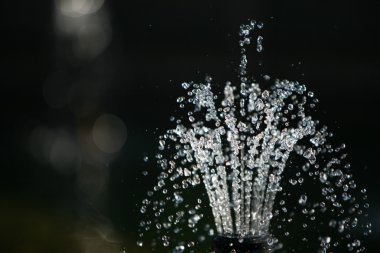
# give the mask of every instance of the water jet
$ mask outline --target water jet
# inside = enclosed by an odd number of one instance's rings
[[[360,227],[366,234],[370,233],[371,224],[362,221],[369,203],[362,203],[366,199],[365,188],[359,192],[347,162],[344,144],[335,145],[332,139],[333,134],[312,115],[318,101],[313,92],[308,90],[306,86],[296,81],[272,79],[264,74],[261,82],[247,74],[247,62],[246,47],[255,41],[257,53],[263,51],[263,37],[252,38],[252,32],[263,28],[262,23],[252,21],[240,27],[240,45],[239,84],[235,85],[227,81],[222,92],[214,92],[213,79],[208,76],[202,83],[188,82],[181,83],[186,95],[176,98],[179,105],[179,116],[170,118],[175,126],[159,137],[159,150],[155,157],[160,171],[156,184],[143,201],[140,210],[144,216],[150,210],[152,218],[141,220],[139,230],[141,239],[147,233],[155,231],[156,237],[151,244],[155,247],[161,244],[164,248],[172,247],[172,252],[202,252],[194,246],[206,240],[204,233],[208,238],[213,237],[214,252],[268,252],[281,245],[275,234],[301,215],[307,220],[300,228],[309,234],[300,239],[307,250],[309,240],[318,240],[320,252],[347,247],[348,251],[361,252],[365,249],[360,240],[354,236],[356,226]],[[320,192],[318,196],[301,192],[284,191],[283,186],[296,187],[302,185],[307,180],[311,181]],[[283,173],[290,168],[297,173],[287,182],[282,181]],[[206,208],[207,202],[214,224],[200,224],[205,220]],[[202,187],[204,195],[190,195],[189,190]],[[281,216],[282,223],[271,229],[271,220]],[[187,234],[195,235],[187,242],[183,239]],[[296,204],[286,206],[285,197]],[[321,221],[316,221],[317,213],[321,217]],[[283,234],[288,237],[290,233],[286,230]],[[327,233],[321,226],[331,230]],[[137,245],[144,246],[140,239]],[[322,217],[329,217],[326,221]]]

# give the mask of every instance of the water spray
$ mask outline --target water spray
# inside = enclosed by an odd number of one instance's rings
[[[213,249],[216,253],[223,252],[270,252],[281,243],[271,232],[271,220],[283,213],[294,213],[298,210],[311,222],[302,224],[303,229],[314,226],[319,226],[315,221],[316,212],[325,215],[329,213],[334,217],[327,225],[339,235],[335,236],[323,234],[319,235],[320,249],[326,251],[341,247],[339,241],[344,239],[349,252],[360,252],[364,251],[361,241],[353,236],[352,231],[358,226],[358,218],[363,216],[369,204],[358,202],[356,184],[346,162],[345,145],[332,146],[332,133],[314,117],[312,113],[318,101],[313,92],[307,90],[306,86],[298,82],[285,80],[271,80],[266,76],[263,81],[273,83],[265,90],[254,78],[247,76],[247,62],[246,47],[255,43],[257,52],[263,51],[263,38],[259,35],[253,40],[253,32],[262,30],[263,24],[253,21],[240,27],[240,45],[241,55],[238,75],[240,80],[238,86],[226,81],[223,92],[214,92],[212,77],[207,77],[203,83],[186,82],[181,85],[187,95],[177,98],[181,115],[170,119],[176,125],[159,138],[159,151],[156,157],[158,167],[162,169],[153,190],[147,193],[147,198],[143,200],[140,211],[144,216],[149,209],[152,214],[152,219],[145,219],[140,222],[140,237],[152,230],[156,231],[157,237],[151,244],[172,248],[171,252],[195,252],[193,246],[205,240],[205,235],[199,235],[198,239],[187,241],[176,239],[186,235],[185,229],[190,229],[189,233],[196,235],[202,231],[213,238]],[[291,159],[299,159],[303,165],[297,167],[296,179],[289,179],[290,186],[302,185],[307,176],[320,185],[322,199],[313,201],[306,193],[297,196],[298,206],[286,208],[283,198],[290,195],[283,191],[283,173],[287,168],[296,167]],[[204,199],[186,195],[189,190],[200,186],[204,189],[214,222],[212,226],[207,224],[201,229],[200,224],[204,217]],[[365,234],[369,234],[371,225],[362,223],[360,226]],[[361,189],[362,200],[366,198],[365,189]],[[281,208],[274,209],[277,200]],[[290,222],[294,219],[290,217],[283,221]],[[139,239],[138,243],[141,247],[144,243]],[[304,237],[306,243],[311,239]],[[285,231],[285,237],[290,233]]]

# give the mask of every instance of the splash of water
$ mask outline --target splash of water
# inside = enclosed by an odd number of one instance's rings
[[[318,101],[305,85],[296,82],[275,80],[272,88],[264,89],[247,76],[247,63],[246,46],[251,44],[253,31],[261,29],[263,25],[250,20],[249,24],[240,26],[240,39],[241,58],[239,68],[240,83],[237,87],[227,81],[222,94],[213,92],[211,77],[207,77],[204,83],[188,82],[181,84],[187,95],[178,98],[179,107],[188,114],[185,118],[170,119],[175,122],[175,126],[160,137],[159,144],[160,153],[156,154],[157,163],[161,169],[157,184],[143,201],[140,211],[145,214],[149,208],[153,211],[153,218],[143,220],[140,224],[140,237],[154,226],[159,239],[164,246],[169,246],[172,239],[167,231],[172,230],[175,237],[185,236],[181,226],[186,223],[193,233],[197,233],[199,222],[204,217],[201,206],[202,202],[201,198],[192,198],[195,206],[191,207],[191,198],[185,197],[187,188],[203,186],[207,195],[217,234],[242,238],[249,237],[261,237],[270,235],[270,220],[281,213],[288,213],[284,200],[279,201],[280,209],[274,210],[276,195],[283,191],[281,179],[286,168],[297,167],[291,164],[293,160],[301,159],[303,165],[296,175],[299,179],[289,179],[289,185],[302,185],[304,179],[300,176],[301,172],[308,175],[322,185],[321,190],[322,200],[313,203],[305,193],[296,198],[303,214],[313,221],[317,212],[324,213],[331,212],[335,218],[330,220],[329,225],[341,233],[346,229],[351,230],[358,225],[358,216],[362,215],[368,204],[361,205],[350,191],[354,191],[356,185],[349,171],[349,164],[342,165],[345,158],[344,144],[334,148],[329,141],[332,135],[325,126],[321,126],[312,116],[312,111]],[[338,245],[343,236],[337,236],[337,241],[333,242],[331,236],[320,236],[319,240],[322,251]],[[350,251],[365,251],[359,240],[348,233],[344,238],[351,241],[346,245]],[[186,248],[190,249],[197,243],[181,241],[173,248],[173,252],[183,252]],[[256,50],[261,53],[263,37],[258,36],[256,40]],[[268,240],[268,244],[275,244],[278,240],[272,236]],[[206,230],[210,236],[215,232],[206,224]],[[370,233],[370,224],[364,224],[365,233]],[[159,192],[162,196],[152,200]],[[165,211],[173,213],[165,216]],[[142,247],[142,240],[137,243]],[[293,217],[296,208],[291,212]],[[290,234],[286,230],[285,237]],[[306,228],[308,223],[301,225]],[[266,75],[265,80],[271,79]],[[169,203],[174,204],[171,209]]]

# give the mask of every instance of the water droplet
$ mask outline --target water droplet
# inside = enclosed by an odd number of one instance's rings
[[[269,75],[264,75],[263,78],[265,81],[269,81],[271,79]]]
[[[184,89],[188,89],[190,86],[190,84],[186,82],[184,82],[183,81],[182,86]]]
[[[263,50],[263,46],[262,44],[263,38],[262,36],[258,36],[257,39],[257,50],[256,48],[257,52],[262,52]]]
[[[299,204],[303,206],[306,205],[307,200],[307,196],[305,195],[301,195],[298,201]]]

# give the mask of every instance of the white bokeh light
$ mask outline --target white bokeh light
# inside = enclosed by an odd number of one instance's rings
[[[54,168],[56,170],[63,173],[71,172],[79,167],[81,158],[80,157],[80,152],[76,144],[68,134],[63,132],[58,134],[54,141],[54,142],[51,148],[50,153],[49,159],[51,164]]]
[[[91,14],[97,12],[102,6],[104,2],[104,0],[56,0],[56,6],[63,15],[71,17],[76,17]]]
[[[42,126],[38,126],[31,131],[29,139],[29,148],[32,155],[40,162],[46,164],[50,164],[55,171],[62,173],[71,173],[75,171],[80,166],[81,158],[81,153],[79,148],[73,136],[64,130],[52,130]]]
[[[93,126],[92,133],[93,140],[96,146],[102,151],[106,153],[114,153],[120,150],[124,144],[126,140],[127,136],[127,129],[125,125],[122,120],[118,117],[114,115],[110,114],[104,114],[98,117]]]
[[[79,59],[93,59],[102,53],[108,46],[112,39],[112,30],[107,9],[104,0],[56,0],[55,22],[58,34],[61,41],[67,41],[66,47],[71,48],[73,53],[73,56]]]

